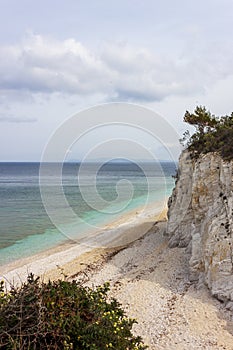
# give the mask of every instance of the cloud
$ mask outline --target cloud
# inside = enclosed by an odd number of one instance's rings
[[[228,62],[224,58],[224,54],[216,54],[207,50],[188,53],[180,57],[165,57],[143,48],[133,47],[125,43],[106,43],[99,53],[90,50],[75,39],[69,39],[61,41],[39,35],[31,34],[18,44],[0,47],[0,90],[9,91],[24,91],[32,94],[39,93],[49,94],[54,93],[60,93],[84,96],[100,94],[107,100],[140,101],[161,101],[167,97],[176,95],[183,96],[197,92],[204,91],[208,85],[212,84],[216,79],[220,79],[227,75],[232,66],[233,52],[228,53]]]
[[[35,118],[17,117],[9,115],[1,116],[0,114],[0,123],[33,123],[37,121],[37,119]]]

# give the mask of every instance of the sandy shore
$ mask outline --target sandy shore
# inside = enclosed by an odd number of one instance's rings
[[[152,211],[143,216],[137,213],[110,225],[108,229],[113,230],[113,239],[109,247],[99,247],[100,239],[106,239],[107,229],[99,237],[93,236],[93,242],[98,243],[96,247],[77,244],[57,247],[49,256],[47,251],[39,256],[31,258],[19,267],[13,266],[3,267],[7,270],[2,275],[8,280],[21,281],[25,279],[28,272],[33,272],[38,275],[42,275],[45,280],[56,279],[65,275],[71,280],[76,279],[91,287],[109,281],[111,285],[110,295],[119,301],[130,317],[137,319],[138,323],[133,329],[134,333],[143,337],[150,350],[177,350],[198,349],[233,350],[233,313],[225,308],[224,304],[213,298],[206,287],[201,283],[190,283],[188,276],[188,256],[184,248],[169,249],[168,244],[168,239],[164,234],[166,223],[166,210],[156,216],[156,211]],[[133,238],[139,238],[132,242]]]
[[[89,236],[87,240],[83,240],[79,242],[70,241],[51,249],[23,259],[15,261],[12,263],[0,266],[0,278],[5,280],[7,285],[11,284],[18,285],[25,281],[29,273],[32,273],[43,278],[44,280],[61,278],[63,275],[72,276],[79,272],[84,270],[86,266],[92,265],[106,259],[106,257],[126,246],[131,242],[136,240],[145,234],[152,226],[154,222],[166,217],[166,208],[164,203],[157,202],[154,206],[148,206],[145,211],[144,208],[139,208],[135,211],[130,212],[124,215],[119,219],[107,225],[102,229]]]
[[[105,263],[92,269],[88,268],[84,274],[80,273],[78,279],[86,280],[86,284],[90,286],[103,284],[106,280],[111,282],[111,296],[115,297],[123,306],[129,316],[137,319],[138,323],[134,329],[135,334],[141,335],[151,350],[185,350],[189,349],[222,350],[233,350],[233,313],[226,309],[224,305],[211,296],[207,288],[201,283],[190,283],[188,276],[188,256],[184,248],[169,249],[168,244],[168,239],[164,234],[166,222],[159,222],[152,227],[145,236],[130,245],[113,256]]]

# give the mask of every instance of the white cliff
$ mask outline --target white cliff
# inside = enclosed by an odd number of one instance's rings
[[[169,200],[167,231],[170,247],[187,247],[190,253],[189,267],[191,280],[203,279],[214,296],[223,301],[233,301],[233,188],[233,161],[224,161],[218,154],[212,153],[200,156],[197,160],[191,160],[187,151],[180,156],[178,175],[175,188]]]

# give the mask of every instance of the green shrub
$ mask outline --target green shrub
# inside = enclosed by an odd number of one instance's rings
[[[192,157],[197,158],[200,154],[204,154],[210,152],[217,152],[226,160],[233,160],[233,113],[229,116],[216,117],[207,111],[205,107],[200,106],[195,109],[194,113],[186,112],[184,117],[184,121],[191,125],[195,127],[196,131],[191,137],[188,131],[185,132],[181,141],[185,146],[189,150]]]
[[[87,349],[91,350],[116,349],[120,350],[135,349],[144,349],[148,348],[142,342],[142,338],[133,336],[131,329],[136,320],[127,318],[119,303],[114,299],[108,300],[109,284],[105,284],[94,289],[82,286],[75,281],[69,282],[65,280],[61,280],[45,283],[41,282],[31,274],[23,285],[18,288],[12,286],[9,292],[4,292],[4,283],[2,282],[0,288],[0,349]]]

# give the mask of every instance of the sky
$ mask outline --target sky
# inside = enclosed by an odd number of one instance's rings
[[[196,105],[205,105],[215,115],[224,115],[232,112],[233,70],[233,0],[175,0],[120,0],[116,1],[106,0],[52,0],[48,1],[14,0],[0,0],[0,161],[39,161],[51,135],[68,119],[76,113],[100,104],[125,102],[145,107],[162,116],[180,137],[187,127],[182,121],[185,110],[193,111]],[[83,157],[88,148],[88,138],[69,156],[76,159]],[[115,132],[112,128],[107,137],[115,137]],[[134,138],[141,137],[134,131],[129,131]],[[160,156],[164,157],[162,150]]]

